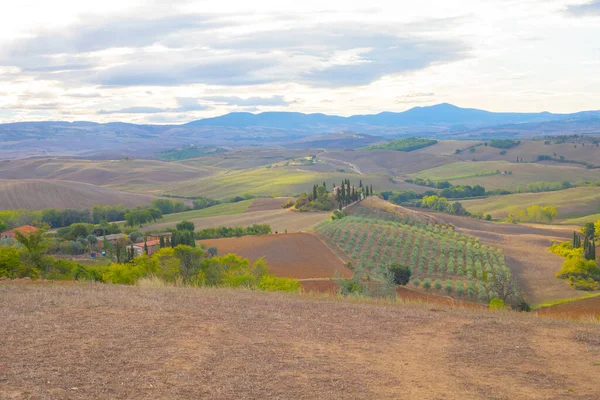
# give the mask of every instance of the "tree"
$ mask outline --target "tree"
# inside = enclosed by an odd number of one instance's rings
[[[582,229],[582,233],[586,236],[585,237],[589,239],[594,238],[595,234],[595,224],[592,222],[587,222],[589,223],[585,223]]]
[[[188,231],[192,232],[195,230],[195,226],[193,222],[186,221],[182,221],[176,225],[176,229],[179,231]]]
[[[88,235],[88,236],[86,239],[90,247],[90,252],[91,252],[93,247],[95,247],[98,242],[98,240],[96,236],[92,235]]]
[[[148,255],[148,248],[146,240],[144,241],[144,245],[143,249],[145,254]]]
[[[580,248],[581,246],[581,240],[578,234],[574,231],[573,234],[572,248]]]
[[[15,238],[20,245],[24,248],[24,262],[30,266],[41,271],[47,272],[45,268],[46,264],[44,259],[48,248],[48,245],[43,236],[46,230],[42,229],[38,229],[37,231],[27,234],[25,234],[19,231],[15,231]]]
[[[317,189],[317,185],[314,185],[313,188],[313,200],[316,200],[318,197]]]
[[[506,267],[501,267],[494,271],[494,273],[489,273],[484,272],[483,277],[483,286],[487,293],[488,299],[495,297],[504,301],[505,302],[511,302],[516,305],[520,299],[520,294],[517,283],[512,276],[511,271]]]
[[[164,236],[160,236],[159,240],[159,244],[160,248],[164,248],[165,246],[165,241]]]
[[[390,266],[389,269],[390,279],[394,284],[403,286],[407,284],[410,280],[411,275],[411,271],[409,267],[395,263]]]

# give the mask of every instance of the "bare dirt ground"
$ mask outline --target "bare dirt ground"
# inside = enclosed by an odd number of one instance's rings
[[[333,278],[336,272],[342,277],[351,277],[352,273],[337,255],[332,252],[317,236],[309,233],[296,233],[292,234],[284,234],[256,236],[247,236],[239,238],[231,238],[204,240],[199,242],[209,247],[216,246],[220,254],[233,253],[253,261],[263,257],[267,263],[269,272],[277,276],[301,279],[322,278]]]
[[[481,238],[482,242],[503,249],[507,265],[513,272],[519,283],[525,298],[531,304],[535,304],[584,296],[587,292],[574,290],[566,282],[555,277],[555,275],[561,268],[565,259],[548,251],[552,241],[562,241],[571,239],[573,230],[563,227],[557,227],[545,228],[514,224],[500,224],[471,218],[433,212],[422,210],[427,214],[434,215],[456,226],[458,231]]]
[[[253,201],[246,211],[247,212],[263,211],[272,210],[281,210],[281,205],[291,198],[287,197],[279,197],[277,198],[258,198]]]
[[[561,321],[529,314],[495,313],[420,304],[392,304],[233,290],[131,287],[96,284],[40,285],[1,283],[0,288],[0,398],[87,399],[94,398],[167,399],[317,399],[599,399],[600,326],[587,323]]]
[[[55,208],[59,209],[70,208],[89,208],[96,204],[109,205],[122,204],[131,207],[148,204],[157,197],[148,195],[129,193],[113,189],[78,182],[55,180],[31,179],[0,179],[0,210],[16,210],[20,209],[39,210],[45,208]]]

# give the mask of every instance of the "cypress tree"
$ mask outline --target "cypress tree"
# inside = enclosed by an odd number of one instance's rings
[[[370,188],[370,195],[373,195],[373,188],[371,183]]]
[[[146,240],[144,242],[144,252],[147,256],[148,254],[148,248]]]
[[[179,239],[177,237],[178,233],[176,230],[174,233],[173,231],[170,242],[172,248],[174,248],[175,247],[178,240]]]
[[[363,189],[361,188],[363,188],[362,180],[359,180],[359,188]]]
[[[317,185],[314,185],[313,188],[313,200],[316,200],[317,198]]]
[[[165,246],[165,241],[164,236],[160,236],[159,244],[160,248],[166,247]]]

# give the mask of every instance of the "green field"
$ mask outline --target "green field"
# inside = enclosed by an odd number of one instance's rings
[[[254,200],[246,200],[234,203],[226,203],[217,205],[203,209],[171,214],[165,215],[160,221],[160,223],[164,223],[187,220],[204,217],[208,217],[237,214],[245,212]]]
[[[513,190],[518,186],[538,181],[559,182],[565,181],[574,182],[581,180],[595,181],[600,180],[600,170],[587,168],[570,164],[554,164],[550,165],[534,163],[514,163],[503,161],[483,161],[481,162],[457,162],[426,170],[409,175],[414,178],[421,178],[436,181],[447,180],[456,185],[473,185],[478,184],[483,186],[487,189],[504,189]],[[510,174],[503,174],[504,171],[510,171]]]
[[[257,196],[278,197],[295,195],[299,193],[311,191],[314,184],[325,182],[329,188],[333,184],[339,185],[345,178],[357,182],[360,178],[364,184],[372,184],[376,191],[400,187],[403,183],[394,183],[384,176],[367,174],[361,175],[346,172],[324,171],[314,171],[302,166],[296,167],[288,167],[258,168],[249,170],[237,171],[226,171],[202,178],[175,183],[171,185],[164,185],[162,193],[179,196],[203,196],[216,199],[223,199],[248,193]]]
[[[462,203],[466,210],[472,213],[476,213],[481,212],[485,214],[490,214],[495,218],[506,218],[510,209],[514,207],[522,209],[535,204],[542,206],[552,206],[556,208],[558,212],[556,220],[562,223],[572,223],[574,218],[581,219],[587,216],[600,213],[600,187],[580,187],[576,188],[552,192],[536,193],[527,193],[499,196],[493,196],[483,199],[463,201]]]
[[[596,213],[598,214],[593,214],[582,217],[574,218],[569,218],[562,221],[563,224],[570,225],[579,225],[583,226],[586,223],[591,222],[595,222],[599,220],[600,220],[600,213]]]

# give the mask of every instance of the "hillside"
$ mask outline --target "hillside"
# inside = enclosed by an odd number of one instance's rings
[[[439,305],[361,302],[235,290],[134,287],[112,285],[12,283],[0,282],[0,313],[3,317],[0,327],[0,398],[100,398],[173,399],[208,398],[217,399],[314,398],[352,399],[554,399],[563,398],[592,399],[600,397],[600,387],[597,380],[600,357],[600,327],[596,324],[561,321],[524,314],[465,310]]]
[[[95,205],[112,205],[121,204],[131,207],[150,203],[156,197],[148,195],[129,193],[79,182],[56,180],[28,179],[10,180],[0,179],[0,210],[14,210],[24,208],[30,210],[37,210],[45,208],[55,208],[59,209],[70,208],[82,209],[91,207]]]
[[[560,222],[571,219],[583,217],[600,213],[600,187],[579,187],[558,191],[538,193],[523,193],[500,196],[491,196],[487,198],[481,199],[462,201],[463,206],[471,213],[478,213],[491,214],[493,218],[505,219],[512,208],[523,209],[531,205],[552,206],[556,208],[558,212],[556,221]],[[593,217],[587,217],[586,221],[590,219],[594,221]],[[580,221],[569,221],[570,224],[575,223]]]

